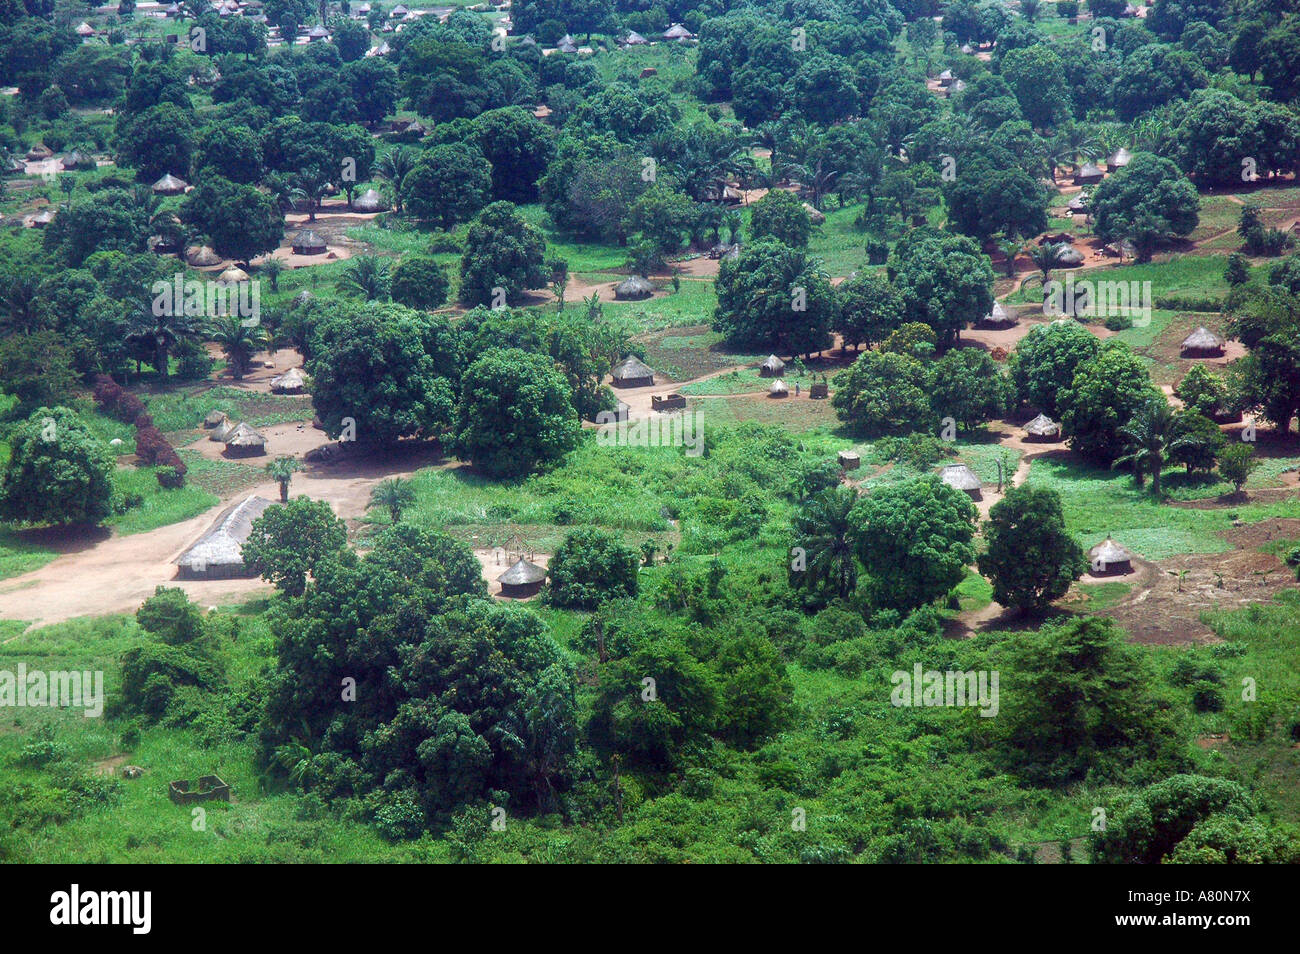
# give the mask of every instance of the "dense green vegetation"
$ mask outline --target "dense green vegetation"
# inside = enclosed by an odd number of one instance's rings
[[[1300,411],[1300,188],[1300,12],[1295,2],[1154,0],[1139,19],[1114,0],[1054,4],[923,0],[517,2],[507,12],[476,6],[394,20],[393,6],[274,0],[232,16],[187,3],[176,18],[94,10],[79,0],[0,0],[0,214],[15,227],[0,229],[0,599],[0,669],[102,671],[107,711],[0,704],[0,860],[24,862],[900,862],[1289,863],[1300,861],[1300,698],[1296,416]],[[218,511],[262,484],[277,498],[248,528],[246,589],[150,578],[139,609],[44,622],[49,580],[134,537],[131,585],[175,559],[181,522]],[[1066,276],[1141,287],[1146,308],[1049,309]],[[217,415],[275,432],[271,457],[242,463],[203,438]],[[236,798],[207,804],[204,826],[166,798],[166,783],[216,772]],[[651,412],[649,393],[610,386],[610,371],[631,356],[653,365],[655,395],[681,391],[682,415]],[[493,581],[507,564],[541,553],[548,581],[530,602],[500,598]],[[1105,583],[1086,552],[1107,536],[1133,551],[1133,573]],[[301,358],[306,393],[270,393],[275,355]],[[1178,343],[1200,325],[1229,342],[1222,357],[1183,354]],[[627,422],[679,425],[683,433],[611,440],[605,428]],[[1034,446],[1021,427],[1040,413],[1061,426],[1060,440]],[[1175,639],[1142,616],[1192,607]],[[788,397],[769,396],[768,354],[782,358]],[[328,254],[299,253],[310,229]]]

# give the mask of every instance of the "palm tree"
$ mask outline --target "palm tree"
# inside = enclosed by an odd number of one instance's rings
[[[7,330],[16,333],[30,333],[38,330],[42,323],[40,311],[39,279],[30,273],[23,273],[12,276],[7,287],[0,291],[0,312],[5,318],[0,324]]]
[[[392,193],[395,214],[402,214],[403,208],[402,183],[404,179],[414,166],[417,158],[414,150],[407,146],[399,145],[380,157],[374,167],[374,172],[389,183]]]
[[[390,279],[389,263],[384,259],[374,256],[363,256],[352,260],[344,271],[336,286],[340,292],[360,295],[369,301],[386,299],[389,295]]]
[[[242,380],[249,367],[253,355],[269,346],[269,333],[260,323],[251,325],[245,324],[246,319],[237,314],[216,317],[207,329],[211,339],[221,347],[231,370],[234,380]]]
[[[1004,255],[1006,263],[1007,278],[1013,278],[1015,273],[1015,260],[1018,255],[1033,247],[1024,239],[1014,234],[1003,238],[998,241],[998,246]]]
[[[743,224],[743,217],[740,211],[736,209],[729,209],[722,214],[721,226],[727,230],[730,244],[735,244],[741,240],[742,235],[741,231]]]
[[[826,167],[823,160],[819,158],[813,164],[792,164],[787,167],[787,172],[798,178],[799,182],[811,191],[811,203],[815,209],[820,210],[822,201],[825,195],[832,190],[840,173]]]
[[[857,502],[857,493],[850,487],[833,487],[806,500],[793,522],[796,535],[796,546],[803,550],[804,569],[797,582],[814,590],[828,584],[840,598],[847,598],[856,588],[858,571],[851,536],[853,526],[848,516]]]
[[[153,354],[152,361],[163,385],[169,381],[169,360],[172,351],[180,341],[196,339],[199,333],[199,326],[195,319],[182,313],[170,314],[154,314],[152,308],[146,307],[135,313],[128,326],[127,335],[128,341],[144,346]]]
[[[1064,243],[1047,243],[1028,247],[1028,255],[1041,274],[1041,282],[1044,287],[1050,282],[1051,272],[1059,263],[1062,254],[1066,247]],[[1030,280],[1026,278],[1026,283]]]
[[[1161,471],[1166,461],[1168,452],[1172,447],[1170,440],[1175,412],[1162,395],[1158,397],[1153,395],[1134,415],[1128,424],[1120,428],[1118,433],[1128,442],[1129,452],[1116,460],[1112,466],[1131,465],[1138,484],[1142,485],[1145,471],[1149,471],[1152,479],[1152,492],[1159,499],[1161,488]]]
[[[278,280],[284,269],[284,264],[281,260],[274,258],[267,258],[262,265],[258,266],[258,271],[266,277],[270,284],[272,292],[278,292]]]
[[[380,482],[372,489],[370,505],[387,509],[393,524],[400,522],[402,512],[414,504],[416,497],[414,486],[408,478],[394,477]]]
[[[289,485],[293,474],[303,469],[301,463],[294,457],[282,455],[265,465],[265,470],[279,485],[281,503],[288,503],[288,498]]]

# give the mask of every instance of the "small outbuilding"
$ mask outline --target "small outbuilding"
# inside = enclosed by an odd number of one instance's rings
[[[206,533],[177,559],[179,569],[178,576],[183,579],[219,579],[245,577],[256,575],[248,570],[242,557],[242,547],[249,537],[253,522],[274,503],[270,500],[257,496],[251,496],[230,506],[219,515]]]
[[[249,281],[250,276],[242,269],[235,265],[231,265],[222,271],[218,276],[217,281],[228,284],[237,284]]]
[[[684,395],[675,392],[664,395],[652,395],[651,402],[653,411],[664,412],[686,408],[687,401]],[[628,419],[625,412],[621,420]],[[627,407],[620,402],[620,407]]]
[[[372,187],[353,201],[353,210],[364,213],[375,213],[387,211],[389,207],[379,192]]]
[[[1082,185],[1095,184],[1100,182],[1104,179],[1105,173],[1099,166],[1091,162],[1086,162],[1079,167],[1074,174],[1073,181],[1075,185]]]
[[[1089,210],[1089,197],[1087,193],[1081,191],[1070,199],[1067,205],[1067,209],[1072,215],[1077,214],[1087,214]]]
[[[947,485],[965,493],[974,500],[982,500],[982,485],[977,475],[966,464],[951,464],[943,467],[939,475],[942,482]]]
[[[1132,554],[1108,536],[1104,541],[1088,551],[1091,575],[1098,576],[1124,575],[1132,572]]]
[[[185,181],[167,172],[152,185],[152,191],[158,195],[169,196],[180,195],[184,192],[188,185]]]
[[[613,386],[623,388],[630,388],[652,386],[654,370],[632,354],[612,370]]]
[[[294,254],[303,255],[318,255],[327,253],[327,246],[323,239],[311,229],[305,229],[297,234],[291,246]]]
[[[680,23],[673,23],[662,35],[664,39],[672,41],[682,41],[694,39],[695,35],[692,33]]]
[[[24,157],[29,161],[44,161],[53,157],[53,151],[47,146],[43,144],[36,144],[29,149]]]
[[[1049,443],[1059,441],[1061,436],[1060,426],[1045,414],[1040,413],[1025,425],[1025,442],[1032,442]]]
[[[645,37],[634,31],[629,32],[623,42],[625,46],[633,46],[646,45],[648,42]]]
[[[185,257],[187,263],[193,267],[208,267],[221,264],[222,260],[210,246],[192,246],[186,250]]]
[[[640,276],[631,276],[614,287],[614,295],[617,300],[644,300],[652,297],[655,290],[654,285],[645,278]]]
[[[837,457],[837,461],[840,467],[846,471],[860,468],[861,464],[861,459],[859,453],[852,451],[839,451]]]
[[[266,438],[247,424],[242,422],[230,429],[224,438],[225,448],[225,454],[230,457],[236,457],[257,456],[265,454]]]
[[[305,378],[300,368],[295,367],[271,379],[268,386],[272,394],[302,394],[305,388]]]
[[[1198,328],[1185,338],[1181,345],[1181,349],[1183,357],[1222,357],[1224,353],[1225,340],[1202,326]]]
[[[1126,166],[1130,163],[1133,157],[1130,151],[1124,147],[1120,147],[1107,159],[1107,170],[1113,173]]]
[[[955,80],[955,76],[950,69],[945,69],[939,74],[938,79],[939,85],[944,88],[951,86]]]
[[[785,362],[773,353],[766,358],[760,366],[759,371],[761,377],[783,377],[785,368]]]
[[[789,389],[785,382],[780,379],[775,379],[771,385],[768,392],[769,398],[782,399],[789,396]]]
[[[228,417],[225,411],[218,410],[213,410],[206,415],[202,426],[207,429],[215,428],[228,422]]]
[[[501,587],[499,595],[506,598],[525,599],[535,596],[539,591],[547,576],[546,569],[521,558],[497,578]]]
[[[1018,322],[1016,318],[1001,302],[995,300],[990,313],[984,319],[984,324],[1004,327],[1014,325]]]

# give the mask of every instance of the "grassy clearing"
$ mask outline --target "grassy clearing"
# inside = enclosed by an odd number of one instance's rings
[[[177,390],[142,396],[157,428],[167,434],[199,428],[207,414],[215,410],[223,411],[234,421],[245,421],[256,427],[310,419],[312,414],[310,397],[276,395],[219,386],[188,391]]]
[[[1067,527],[1079,540],[1094,544],[1108,534],[1118,537],[1145,559],[1158,560],[1181,554],[1224,552],[1232,547],[1218,534],[1231,528],[1234,518],[1250,523],[1274,517],[1295,516],[1295,502],[1250,503],[1208,510],[1176,507],[1157,502],[1146,488],[1135,488],[1131,476],[1066,460],[1040,458],[1033,461],[1026,484],[1055,489],[1061,496]],[[1190,497],[1211,496],[1201,486]],[[1173,492],[1179,491],[1174,479]]]

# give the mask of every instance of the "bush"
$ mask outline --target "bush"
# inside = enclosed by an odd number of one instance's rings
[[[639,562],[636,552],[610,533],[596,528],[589,528],[570,532],[549,563],[550,587],[547,598],[553,605],[572,608],[593,609],[607,599],[636,596],[638,589],[637,571]]]

